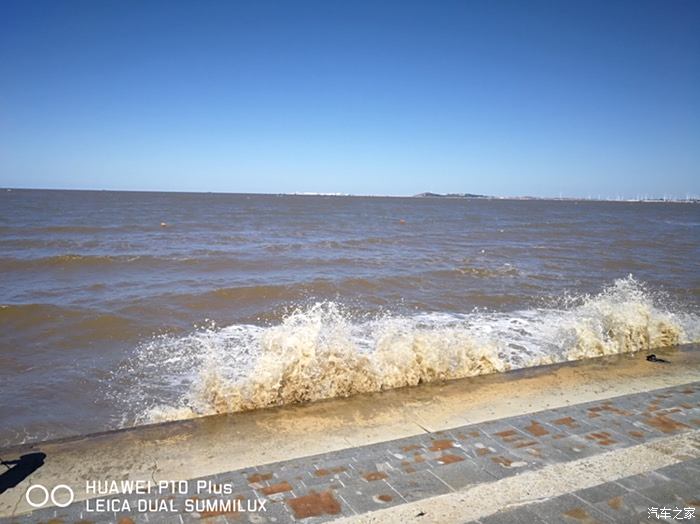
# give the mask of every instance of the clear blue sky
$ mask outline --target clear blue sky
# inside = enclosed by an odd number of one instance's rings
[[[411,194],[424,191],[469,192],[502,195],[700,195],[700,1],[397,1],[218,1],[165,2],[143,1],[4,1],[0,2],[0,186],[27,187],[262,192],[314,191],[365,194]]]

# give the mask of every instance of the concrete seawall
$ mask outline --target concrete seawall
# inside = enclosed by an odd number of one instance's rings
[[[38,451],[46,454],[45,464],[17,486],[0,495],[0,516],[12,521],[12,514],[29,522],[34,518],[24,496],[31,483],[50,487],[61,483],[72,488],[77,502],[93,496],[86,493],[85,480],[178,480],[214,476],[284,461],[299,460],[321,454],[345,456],[355,448],[382,444],[399,439],[416,439],[455,428],[571,406],[700,382],[700,345],[689,345],[682,348],[654,352],[672,362],[668,364],[647,362],[643,353],[609,357],[486,376],[316,403],[195,419],[9,448],[0,453],[5,460]],[[258,488],[254,481],[252,489],[264,490],[269,484]],[[329,512],[327,517],[344,515]],[[407,508],[409,501],[402,495]]]

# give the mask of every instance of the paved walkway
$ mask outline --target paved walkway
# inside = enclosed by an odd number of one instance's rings
[[[483,524],[538,524],[556,522],[648,523],[653,522],[700,522],[700,458],[664,467],[653,472],[626,477],[614,482],[607,482],[596,486],[555,497],[543,502],[529,504],[513,509],[499,512],[472,522]]]
[[[200,521],[222,523],[305,522],[313,524],[343,517],[381,522],[390,518],[387,508],[413,508],[415,503],[481,485],[488,486],[517,475],[582,461],[613,451],[622,451],[686,434],[694,438],[688,452],[655,472],[644,472],[497,513],[498,506],[482,511],[484,517],[461,519],[486,524],[501,522],[648,522],[649,509],[681,509],[687,517],[693,508],[696,515],[675,522],[700,522],[700,439],[695,438],[700,427],[700,381],[685,385],[560,408],[349,449],[224,473],[188,481],[184,494],[168,489],[159,492],[154,483],[151,493],[140,495],[104,495],[97,498],[124,501],[130,507],[110,508],[118,511],[94,512],[100,502],[95,499],[73,503],[67,507],[42,509],[0,522],[97,523],[167,522],[172,523]],[[141,513],[138,504],[161,508],[160,512]],[[420,510],[413,516],[430,522],[430,515],[420,515]],[[483,508],[491,503],[483,499]]]

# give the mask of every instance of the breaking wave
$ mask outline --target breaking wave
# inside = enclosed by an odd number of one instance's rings
[[[462,314],[428,313],[411,316],[384,315],[360,319],[346,313],[341,305],[329,301],[293,311],[278,325],[266,327],[252,325],[208,326],[182,338],[160,337],[140,347],[135,357],[117,371],[118,379],[109,383],[129,386],[112,392],[128,411],[126,423],[156,422],[324,399],[541,365],[700,341],[700,316],[673,310],[631,276],[614,282],[598,294],[562,298],[546,307],[503,313],[478,311]]]

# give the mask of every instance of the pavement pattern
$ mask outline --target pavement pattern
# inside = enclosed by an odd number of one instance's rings
[[[1,520],[5,523],[108,523],[131,524],[136,522],[171,523],[231,523],[302,522],[312,524],[362,514],[457,491],[471,485],[492,482],[525,472],[629,447],[700,429],[700,381],[690,384],[612,398],[454,428],[381,443],[248,468],[190,480],[186,492],[171,491],[120,497],[131,502],[129,511],[89,512],[87,504],[95,508],[95,500],[76,502],[64,508],[53,507]],[[700,522],[700,459],[690,459],[644,474],[632,476],[505,511],[497,511],[477,521],[481,524],[561,522]],[[138,512],[138,498],[163,509],[157,512]],[[195,491],[198,480],[209,486],[205,493]],[[229,508],[215,505],[223,500],[235,501]],[[225,486],[231,493],[211,493]]]

